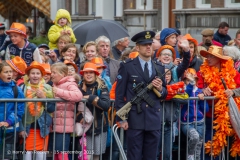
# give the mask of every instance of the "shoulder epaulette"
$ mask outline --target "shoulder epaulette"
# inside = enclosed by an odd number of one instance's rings
[[[123,60],[123,63],[127,63],[133,60],[134,59],[127,58],[129,59]]]
[[[158,65],[164,66],[162,63],[156,60],[155,60],[152,62]]]

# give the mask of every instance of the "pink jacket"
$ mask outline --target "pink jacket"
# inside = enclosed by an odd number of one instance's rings
[[[72,76],[68,76],[63,78],[58,82],[58,84],[53,86],[57,87],[57,91],[55,95],[55,98],[60,98],[68,101],[70,101],[66,103],[64,102],[60,102],[56,103],[56,110],[53,114],[53,124],[54,122],[53,128],[53,130],[55,126],[55,132],[59,133],[63,133],[64,131],[64,120],[65,122],[65,133],[72,133],[74,130],[74,114],[75,102],[77,102],[81,101],[83,96],[76,83],[74,78]],[[66,107],[66,114],[65,111],[65,105]],[[64,117],[66,117],[65,121],[64,118]],[[55,116],[56,113],[56,118]]]

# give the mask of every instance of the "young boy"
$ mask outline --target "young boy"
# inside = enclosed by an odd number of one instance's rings
[[[182,109],[181,110],[181,129],[184,134],[184,135],[188,136],[188,155],[187,159],[190,160],[200,160],[201,149],[203,144],[204,120],[204,112],[208,112],[209,108],[207,103],[206,102],[204,107],[204,101],[202,100],[196,101],[198,100],[191,100],[190,99],[189,104],[183,105]],[[191,97],[196,97],[203,92],[203,91],[196,86],[198,78],[195,69],[191,68],[188,68],[185,73],[184,76],[184,81],[186,85],[186,91],[190,98]],[[194,153],[196,157],[195,159],[194,157]]]
[[[17,56],[21,57],[26,63],[28,67],[30,65],[32,61],[37,61],[42,64],[42,60],[38,49],[36,45],[27,41],[26,38],[27,37],[26,32],[26,28],[23,24],[14,22],[11,26],[9,30],[8,30],[5,32],[9,35],[12,42],[12,44],[8,45],[7,50],[6,48],[5,60],[9,60]]]
[[[76,41],[76,39],[72,29],[70,26],[71,24],[71,19],[70,15],[68,11],[64,9],[59,9],[57,12],[55,20],[55,25],[51,26],[48,33],[49,45],[50,49],[54,49],[57,48],[57,42],[58,38],[62,35],[69,35],[71,38],[71,40],[74,44]]]

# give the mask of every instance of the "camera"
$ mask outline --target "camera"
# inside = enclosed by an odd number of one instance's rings
[[[45,55],[49,55],[50,54],[50,50],[46,50],[44,51]]]

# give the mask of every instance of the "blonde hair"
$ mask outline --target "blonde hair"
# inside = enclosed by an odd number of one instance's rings
[[[229,41],[227,45],[229,46],[233,46],[235,43],[234,39],[233,39]]]
[[[64,75],[64,77],[68,75],[68,69],[67,65],[61,62],[56,62],[58,63],[54,63],[51,67],[51,71],[52,73],[52,69],[55,68],[58,72],[59,73],[63,75]]]
[[[95,46],[97,52],[97,45],[94,41],[90,41],[86,43],[83,47],[82,51],[85,55],[86,51],[86,49],[90,46]]]
[[[12,68],[6,61],[2,61],[0,64],[0,74],[2,72],[3,68],[3,67],[8,66],[12,69]]]
[[[69,35],[63,34],[65,35],[61,35],[57,40],[57,44],[60,40],[62,40],[68,43],[72,43],[71,37]]]

